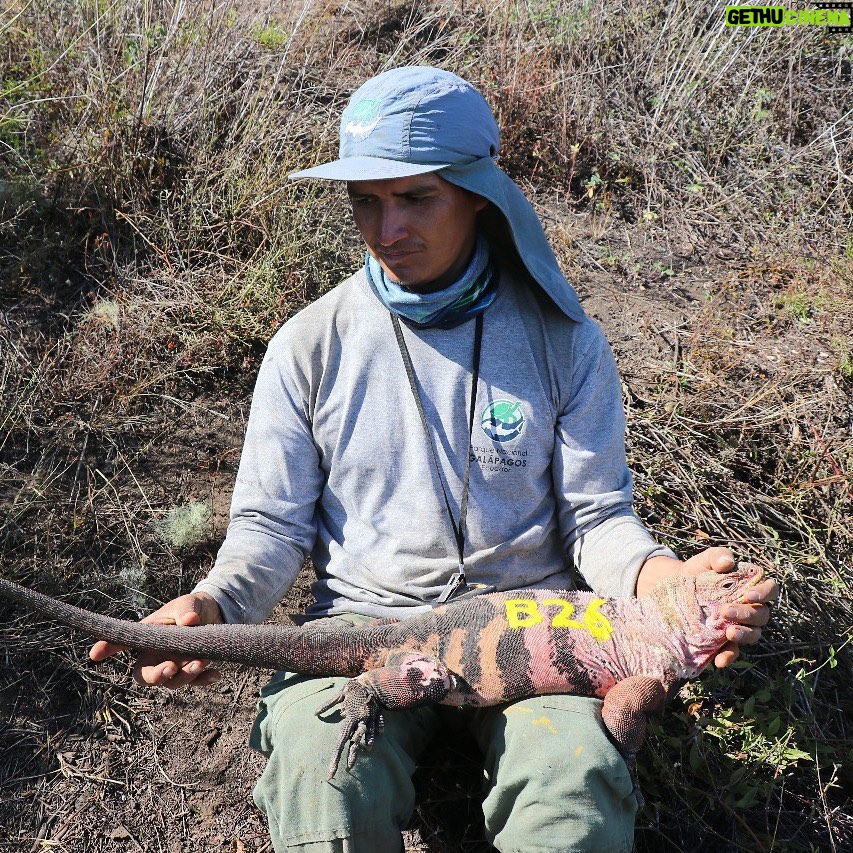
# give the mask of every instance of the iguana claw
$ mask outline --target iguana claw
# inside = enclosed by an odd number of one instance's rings
[[[335,776],[345,750],[347,751],[346,768],[349,772],[353,767],[360,749],[367,751],[371,750],[377,735],[381,733],[384,727],[383,709],[372,692],[356,679],[351,679],[338,694],[315,711],[318,716],[337,705],[341,705],[341,713],[344,719],[329,768],[327,779],[330,780]]]

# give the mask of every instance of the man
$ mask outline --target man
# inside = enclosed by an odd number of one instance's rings
[[[735,561],[725,548],[710,549],[683,563],[655,542],[633,512],[619,383],[611,352],[598,326],[587,318],[557,264],[536,215],[522,193],[494,162],[500,135],[487,103],[472,86],[451,73],[429,68],[401,68],[371,79],[354,94],[342,117],[340,159],[292,176],[346,182],[355,221],[368,249],[364,268],[290,320],[273,339],[259,374],[225,542],[207,580],[147,618],[190,625],[222,621],[262,621],[289,589],[308,553],[318,569],[310,615],[358,622],[378,617],[406,618],[474,583],[499,588],[572,588],[577,572],[599,595],[641,595],[666,574],[731,570]],[[350,772],[323,782],[338,729],[337,720],[318,719],[313,711],[341,687],[342,679],[298,677],[278,672],[263,692],[251,743],[270,758],[254,797],[268,817],[275,850],[396,852],[415,803],[411,779],[417,757],[439,725],[439,711],[431,707],[386,714],[386,730]],[[488,791],[484,804],[488,837],[500,851],[631,850],[636,804],[626,766],[604,732],[598,699],[548,695],[503,707],[460,712],[483,752]],[[203,663],[142,655],[135,671],[140,683],[171,687],[207,684],[218,676]],[[732,608],[742,627],[729,629],[730,646],[716,658],[721,666],[737,657],[737,644],[756,642],[776,585],[765,581],[753,594],[754,603]],[[101,660],[116,649],[99,642],[91,656]]]

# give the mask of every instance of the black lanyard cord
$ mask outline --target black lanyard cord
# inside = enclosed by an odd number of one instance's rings
[[[477,314],[475,321],[475,326],[469,418],[469,442],[466,455],[465,471],[458,523],[454,517],[449,497],[442,475],[434,442],[424,410],[420,394],[418,390],[414,370],[409,351],[404,339],[400,322],[396,314],[390,312],[395,334],[411,389],[420,417],[422,425],[430,450],[456,541],[458,551],[459,565],[457,585],[465,586],[464,557],[464,549],[472,447],[473,426],[475,414],[483,330],[483,313]],[[442,595],[446,598],[452,591],[449,586]]]

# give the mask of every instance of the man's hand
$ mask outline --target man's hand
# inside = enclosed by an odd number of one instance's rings
[[[138,657],[134,669],[134,679],[142,686],[160,686],[173,689],[188,685],[203,686],[219,680],[221,676],[217,670],[207,669],[208,660],[170,658],[159,652],[141,652]],[[218,624],[224,621],[219,607],[213,597],[205,593],[192,593],[175,598],[142,620],[147,623],[192,626],[207,624]],[[90,649],[89,656],[93,661],[101,661],[121,650],[125,647],[98,640]]]
[[[726,636],[729,641],[716,655],[714,662],[717,667],[729,666],[739,655],[739,644],[756,644],[761,637],[761,628],[768,623],[770,614],[766,604],[778,599],[779,589],[775,580],[765,579],[746,593],[747,603],[728,605],[721,615],[738,623],[727,628]],[[733,554],[727,547],[713,547],[705,550],[683,562],[663,556],[649,558],[641,569],[636,584],[637,597],[644,597],[656,583],[665,577],[677,574],[692,576],[710,570],[724,573],[732,570],[736,564]]]

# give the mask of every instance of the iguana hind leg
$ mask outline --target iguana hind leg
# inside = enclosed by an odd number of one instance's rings
[[[452,679],[446,668],[438,661],[416,652],[397,652],[390,654],[385,665],[365,672],[349,681],[339,693],[316,711],[318,715],[338,705],[344,719],[329,769],[329,780],[335,775],[345,750],[347,751],[346,768],[351,771],[360,749],[369,751],[384,726],[383,709],[401,709],[412,708],[422,704],[439,702],[452,688]]]
[[[384,726],[382,707],[371,690],[354,678],[349,680],[340,692],[316,711],[317,716],[337,705],[341,705],[340,711],[343,717],[340,734],[329,766],[328,779],[332,779],[337,772],[341,758],[348,745],[346,766],[349,771],[355,763],[359,747],[370,751],[377,735],[381,733]]]
[[[641,808],[644,802],[639,786],[636,770],[636,756],[644,741],[647,725],[647,715],[659,710],[667,693],[661,680],[646,676],[632,676],[618,683],[606,694],[602,711],[603,720],[627,764],[636,798]]]

